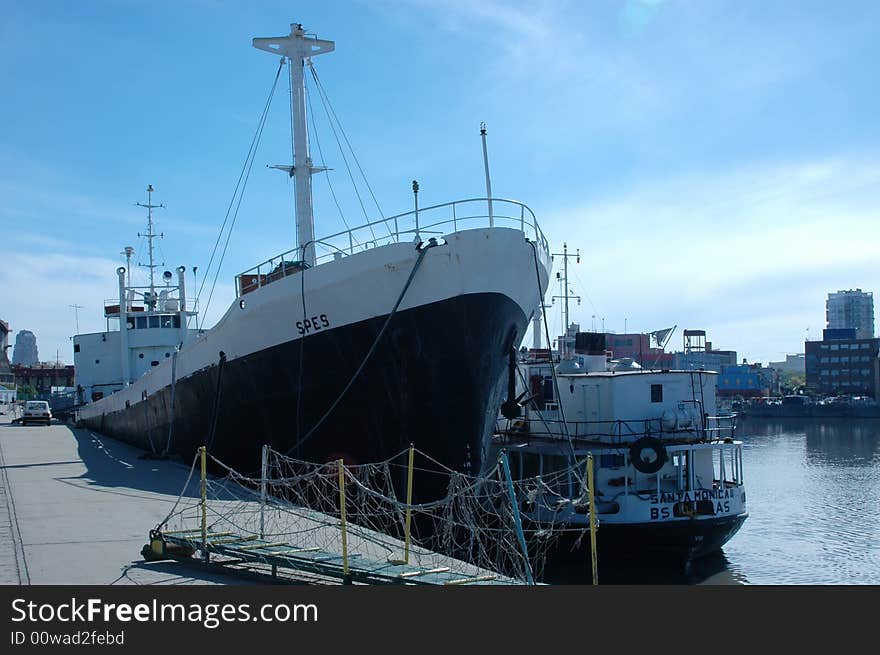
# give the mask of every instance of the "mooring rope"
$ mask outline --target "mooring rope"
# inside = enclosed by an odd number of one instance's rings
[[[428,250],[436,245],[436,241],[432,239],[429,243],[418,248],[418,256],[406,282],[393,307],[367,353],[365,355],[360,364],[345,386],[330,406],[312,428],[292,446],[287,450],[285,454],[291,453],[307,441],[320,427],[332,413],[357,379],[375,351],[397,311],[416,274],[420,267]],[[306,335],[301,335],[301,354],[304,347],[302,343]],[[300,385],[298,397],[303,393]],[[300,361],[300,370],[302,370],[302,361]]]

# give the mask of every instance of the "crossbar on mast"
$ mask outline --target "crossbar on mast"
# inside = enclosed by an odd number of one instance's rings
[[[323,169],[313,167],[309,151],[303,66],[306,59],[335,50],[335,42],[307,36],[301,24],[291,24],[290,35],[279,37],[253,38],[252,44],[255,48],[286,57],[290,63],[292,143],[293,151],[293,166],[288,169],[295,182],[297,242],[301,251],[302,259],[310,265],[314,266],[316,261],[314,238],[314,224],[312,200],[311,177],[313,173]]]

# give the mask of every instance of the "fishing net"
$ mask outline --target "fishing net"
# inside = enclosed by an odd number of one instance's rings
[[[472,576],[493,573],[513,581],[541,580],[547,556],[566,527],[555,521],[551,508],[571,501],[572,471],[560,470],[548,475],[509,481],[501,460],[485,474],[475,478],[446,468],[419,450],[405,451],[385,462],[349,466],[336,461],[320,464],[291,458],[267,448],[265,473],[259,477],[246,477],[208,454],[214,469],[223,473],[206,478],[207,530],[213,534],[248,536],[303,551],[341,552],[343,496],[345,514],[344,529],[350,566],[357,567],[359,561],[403,562],[426,571],[450,566]],[[198,465],[195,460],[187,484],[177,504],[158,528],[170,532],[194,531],[200,527],[202,511],[197,492],[199,481],[193,473]],[[439,475],[446,495],[435,501],[407,504],[407,491],[428,483],[436,486]],[[544,511],[533,511],[537,503]]]

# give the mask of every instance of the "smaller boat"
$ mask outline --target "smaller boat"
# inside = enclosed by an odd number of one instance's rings
[[[614,360],[605,347],[605,334],[580,332],[574,335],[574,353],[558,355],[547,349],[523,350],[510,374],[508,397],[484,461],[494,461],[506,450],[513,478],[520,481],[518,499],[523,519],[538,527],[551,524],[563,534],[546,559],[545,575],[578,561],[580,567],[590,560],[589,511],[586,468],[588,455],[592,454],[596,513],[598,521],[597,545],[599,564],[621,562],[637,563],[659,558],[686,562],[718,551],[738,531],[747,517],[741,442],[734,440],[735,414],[717,415],[715,393],[717,372],[644,369],[631,360]]]

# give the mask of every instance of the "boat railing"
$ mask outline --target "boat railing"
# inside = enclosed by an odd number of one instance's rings
[[[157,313],[161,314],[176,313],[180,311],[179,297],[175,296],[169,298],[157,299],[155,308],[151,309],[141,300],[132,300],[127,303],[126,310],[129,314],[138,314]],[[118,296],[117,298],[105,299],[103,301],[105,317],[117,317],[120,313],[120,304]],[[185,311],[190,312],[196,312],[197,298],[187,297],[185,304]]]
[[[526,434],[552,438],[569,438],[588,441],[609,440],[613,443],[631,442],[643,436],[687,438],[709,441],[733,439],[736,415],[707,416],[705,425],[701,426],[698,422],[689,422],[673,429],[668,429],[661,418],[598,420],[576,421],[552,418],[539,414],[532,414],[519,421],[498,420],[496,424],[496,433],[514,436]]]
[[[744,486],[743,465],[743,444],[739,440],[707,443],[664,444],[669,465],[653,473],[642,473],[635,470],[630,459],[629,447],[622,445],[603,446],[599,449],[587,444],[575,445],[573,461],[556,451],[541,449],[517,448],[510,451],[512,465],[522,479],[527,469],[536,473],[549,489],[560,496],[575,499],[583,496],[583,488],[571,472],[584,470],[588,454],[593,454],[599,468],[620,472],[620,477],[611,476],[622,495],[636,494],[646,500],[645,493],[656,494],[659,498],[664,491],[683,491],[727,490]],[[695,503],[701,498],[695,495],[689,498],[692,508],[700,507]],[[530,459],[531,463],[526,468],[525,459]]]
[[[678,480],[678,488],[690,490],[713,487],[720,488],[743,485],[742,442],[730,441],[701,444],[671,445],[666,447],[668,456],[673,463]],[[701,450],[709,452],[707,456],[711,458],[711,480],[705,479],[699,473],[695,461],[695,454]],[[661,490],[661,471],[655,474],[658,494]]]
[[[520,201],[497,198],[472,198],[430,206],[373,221],[314,240],[317,265],[385,245],[409,241],[416,242],[439,237],[462,230],[483,227],[506,227],[519,230],[541,248],[544,256],[549,257],[549,244],[532,210]],[[247,293],[286,276],[295,274],[309,267],[303,260],[303,245],[281,253],[235,276],[235,288],[238,296]]]
[[[718,439],[720,440],[733,438],[736,428],[736,421],[737,415],[733,413],[731,414],[712,416],[705,416],[705,422],[704,431],[709,439]]]

